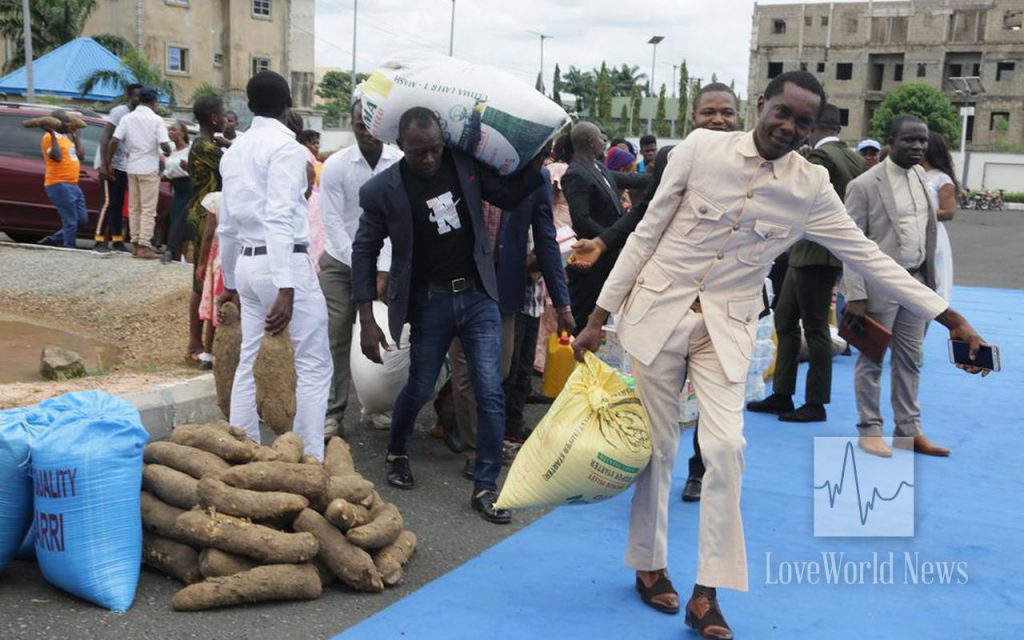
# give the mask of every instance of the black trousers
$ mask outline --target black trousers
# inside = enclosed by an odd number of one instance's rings
[[[705,471],[705,467],[703,462],[698,439],[699,417],[697,421],[694,425],[692,444],[694,453],[689,460],[689,477],[696,478],[702,478]]]
[[[604,284],[614,265],[618,252],[614,252],[603,255],[588,271],[582,271],[575,269],[567,269],[569,291],[571,308],[576,326],[573,335],[578,335],[586,326],[590,313],[595,309],[597,301]]]
[[[114,179],[110,181],[103,181],[105,200],[100,214],[101,220],[95,235],[95,241],[100,242],[110,241],[115,243],[123,242],[123,212],[128,183],[127,173],[114,169]]]
[[[506,410],[506,424],[505,433],[506,437],[524,439],[529,435],[525,427],[523,411],[527,399],[531,392],[533,368],[540,323],[540,318],[536,318],[523,313],[516,313],[514,325],[514,340],[510,371],[503,384]]]
[[[809,367],[805,392],[805,402],[811,404],[828,404],[830,399],[832,368],[832,344],[828,321],[833,287],[842,273],[842,267],[821,266],[789,267],[775,309],[775,326],[778,339],[778,352],[773,382],[773,393],[792,396],[795,392],[798,359],[801,342],[801,323],[808,347]]]
[[[181,250],[188,233],[188,205],[193,195],[190,177],[172,179],[173,195],[169,214],[170,222],[167,244],[174,260],[179,260],[181,256]]]

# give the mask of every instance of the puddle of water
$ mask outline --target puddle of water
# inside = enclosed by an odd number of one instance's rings
[[[5,319],[0,319],[0,384],[16,382],[30,382],[44,380],[40,374],[40,360],[43,347],[50,344],[72,350],[81,356],[89,373],[94,373],[106,370],[120,361],[120,351],[118,347],[66,331],[42,326],[28,322]]]

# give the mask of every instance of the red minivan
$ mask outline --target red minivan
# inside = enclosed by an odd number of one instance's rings
[[[46,195],[44,189],[45,164],[41,149],[42,130],[37,128],[25,128],[22,123],[27,119],[45,115],[60,107],[53,106],[0,102],[0,231],[19,242],[34,242],[58,230],[61,224],[57,211]],[[84,194],[90,222],[78,229],[78,237],[90,239],[94,237],[99,210],[103,203],[102,183],[94,164],[105,122],[101,115],[93,112],[64,109],[82,118],[88,125],[81,133],[82,145],[85,156],[81,162],[79,184]],[[166,212],[170,203],[170,187],[165,181],[161,185],[158,212]]]

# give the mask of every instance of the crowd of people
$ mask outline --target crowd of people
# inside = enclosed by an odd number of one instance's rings
[[[740,509],[743,450],[744,385],[758,318],[765,312],[764,281],[773,273],[779,352],[771,396],[746,406],[794,422],[825,421],[831,386],[829,310],[838,281],[848,315],[871,318],[892,331],[895,444],[929,456],[950,454],[923,435],[917,396],[923,334],[933,318],[976,351],[981,337],[950,307],[952,270],[943,222],[954,215],[956,185],[947,143],[915,116],[896,119],[886,144],[864,139],[853,150],[841,141],[839,114],[813,75],[795,70],[775,77],[758,99],[753,130],[740,132],[738,97],[724,84],[705,85],[692,101],[693,132],[674,149],[645,134],[637,147],[581,121],[520,171],[506,177],[446,143],[439,114],[419,106],[402,114],[396,146],[381,143],[367,131],[359,99],[350,111],[355,144],[321,159],[318,133],[302,129],[284,77],[269,71],[254,75],[246,88],[253,121],[244,135],[218,98],[199,98],[192,109],[200,132],[191,143],[185,124],[166,125],[153,113],[154,91],[130,87],[128,104],[112,111],[101,148],[108,210],[116,212],[128,189],[132,253],[139,258],[159,257],[153,239],[155,190],[161,177],[173,184],[174,198],[165,235],[169,259],[178,259],[190,243],[193,271],[188,360],[202,365],[212,348],[202,325],[216,326],[218,304],[241,304],[242,342],[228,419],[259,441],[253,365],[265,332],[288,332],[294,348],[297,387],[295,430],[312,456],[322,457],[325,436],[341,433],[350,394],[350,352],[358,317],[358,346],[375,363],[411,329],[409,376],[392,410],[383,468],[387,483],[402,490],[416,487],[408,449],[418,414],[431,398],[446,355],[452,363],[453,378],[440,397],[438,436],[467,457],[463,472],[474,483],[469,504],[491,523],[508,523],[511,514],[495,506],[505,443],[530,436],[523,417],[539,345],[552,331],[574,333],[577,356],[597,349],[612,314],[621,344],[632,357],[637,390],[649,417],[654,455],[635,483],[626,562],[636,570],[636,588],[645,604],[668,614],[685,610],[686,622],[706,638],[731,638],[715,588],[747,590],[747,565]],[[700,413],[683,501],[700,503],[699,555],[694,590],[684,608],[668,574],[668,503],[679,436],[679,393],[688,378],[696,387]],[[879,398],[880,364],[860,354],[855,377],[860,448],[887,457]],[[42,140],[49,168],[82,151],[75,135],[62,131]],[[97,230],[97,250],[125,250],[119,215],[108,215]],[[807,342],[810,365],[803,406],[792,403],[802,334]],[[565,266],[556,228],[569,228],[577,239]],[[387,327],[377,325],[373,302],[387,304]],[[74,197],[54,189],[54,201]]]

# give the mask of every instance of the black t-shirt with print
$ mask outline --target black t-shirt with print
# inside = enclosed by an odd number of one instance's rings
[[[474,278],[477,274],[474,258],[474,233],[469,210],[462,193],[454,162],[449,152],[445,151],[439,171],[432,178],[422,178],[409,170],[403,158],[400,167],[403,183],[411,208],[414,228],[413,233],[412,280],[417,283],[432,281],[447,281],[459,278]]]

